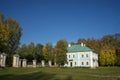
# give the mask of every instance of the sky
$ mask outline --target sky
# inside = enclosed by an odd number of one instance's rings
[[[23,30],[21,40],[20,39],[21,44],[30,44],[28,43],[33,42],[36,44],[38,43],[45,44],[49,42],[56,44],[57,41],[61,39],[65,39],[69,42],[78,42],[76,41],[80,38],[86,38],[84,39],[90,38],[94,38],[98,39],[105,35],[110,34],[120,33],[120,0],[0,0],[0,13],[4,14],[5,18],[10,17],[14,19],[19,23]]]

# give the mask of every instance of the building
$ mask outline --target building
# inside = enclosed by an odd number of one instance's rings
[[[67,64],[66,62],[64,66],[69,67],[92,67],[90,68],[98,67],[98,54],[96,53],[95,52],[93,49],[91,49],[84,44],[82,43],[78,45],[72,45],[70,46],[69,44],[69,48],[68,46],[66,55],[67,59]]]

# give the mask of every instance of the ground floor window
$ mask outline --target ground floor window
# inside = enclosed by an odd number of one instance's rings
[[[86,65],[89,65],[88,61],[87,63],[86,61]]]
[[[69,57],[70,59],[70,54]]]
[[[73,58],[75,58],[75,55],[73,55]]]
[[[76,66],[76,61],[75,64]]]
[[[84,62],[82,62],[82,65],[84,65]]]

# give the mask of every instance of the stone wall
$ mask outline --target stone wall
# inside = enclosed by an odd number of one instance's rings
[[[13,55],[13,67],[24,67],[22,68],[29,67],[35,67],[33,68],[39,67],[43,67],[47,66],[51,67],[52,66],[52,62],[50,61],[49,60],[46,66],[45,61],[46,60],[42,60],[41,63],[37,64],[37,60],[33,60],[31,65],[30,63],[29,65],[29,62],[27,62],[27,59],[20,59],[20,56],[18,54],[14,54],[16,55]]]

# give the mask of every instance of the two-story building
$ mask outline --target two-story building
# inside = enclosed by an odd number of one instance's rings
[[[69,48],[68,46],[66,55],[67,59],[67,64],[66,62],[64,66],[69,67],[98,67],[98,54],[96,53],[95,52],[93,49],[91,49],[84,44],[82,43],[78,45],[72,45],[70,46],[69,44]]]

